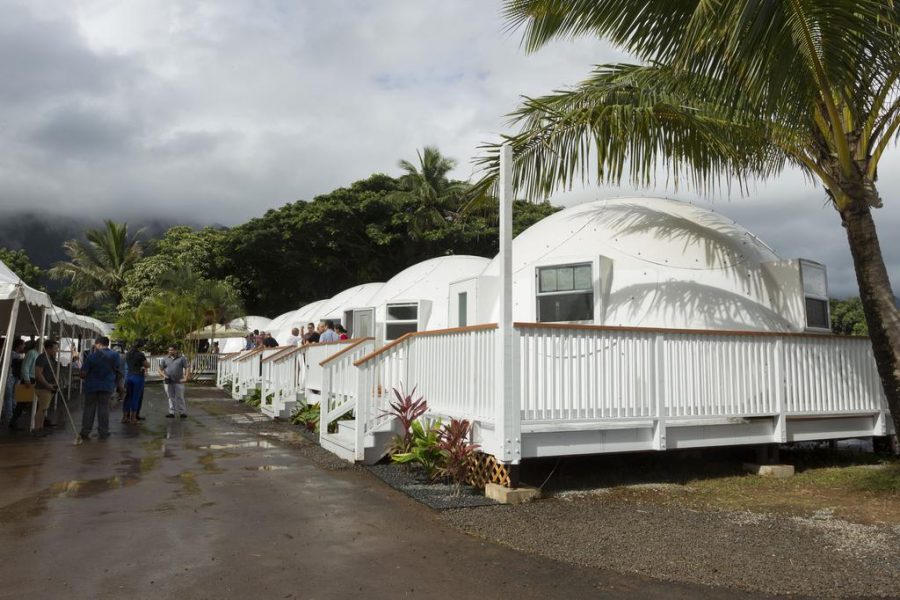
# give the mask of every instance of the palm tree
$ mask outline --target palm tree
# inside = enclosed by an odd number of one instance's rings
[[[63,245],[64,250],[70,260],[55,263],[49,272],[52,278],[60,280],[67,279],[71,282],[74,293],[73,302],[77,308],[85,309],[106,304],[118,305],[121,300],[121,291],[125,283],[125,276],[141,258],[143,253],[142,246],[138,238],[140,230],[133,236],[128,236],[128,224],[105,220],[103,229],[90,229],[85,232],[86,241],[74,240],[66,241]]]
[[[510,27],[524,27],[524,45],[532,52],[554,39],[587,35],[606,39],[637,58],[641,64],[601,65],[580,85],[539,98],[527,98],[511,117],[520,132],[506,139],[513,147],[515,185],[530,197],[547,197],[555,188],[570,186],[575,179],[650,184],[661,164],[677,185],[685,177],[706,194],[717,190],[722,182],[770,178],[790,164],[822,184],[846,231],[879,372],[898,432],[900,428],[900,318],[878,241],[871,209],[883,206],[876,186],[879,162],[900,126],[900,4],[890,0],[750,0],[730,2],[703,0],[643,0],[506,0],[504,11]],[[498,174],[498,144],[488,144],[480,162],[487,172],[478,187],[483,190],[492,186]]]
[[[423,151],[417,151],[419,162],[418,167],[407,160],[400,160],[398,164],[405,173],[400,179],[408,190],[413,192],[420,203],[412,217],[412,234],[420,240],[426,231],[442,226],[449,220],[453,219],[458,208],[458,203],[462,196],[463,185],[449,181],[447,175],[456,165],[456,161],[443,156],[436,147],[426,146]]]

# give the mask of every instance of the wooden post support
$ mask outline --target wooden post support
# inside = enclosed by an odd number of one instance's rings
[[[519,401],[516,391],[516,360],[515,333],[512,314],[512,214],[514,194],[512,175],[512,148],[508,143],[501,147],[500,155],[499,206],[500,215],[499,226],[499,248],[498,261],[500,265],[500,306],[495,355],[496,398],[497,414],[495,426],[495,435],[499,436],[500,459],[505,463],[518,464],[521,459],[521,421]]]

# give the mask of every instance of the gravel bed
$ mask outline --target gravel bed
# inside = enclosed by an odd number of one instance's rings
[[[695,510],[683,507],[617,501],[597,495],[548,499],[518,506],[491,507],[476,511],[448,510],[439,517],[450,525],[471,534],[530,553],[585,566],[639,574],[666,580],[721,586],[771,594],[795,594],[818,597],[896,597],[900,590],[900,527],[860,525],[827,518],[802,518],[727,511]]]
[[[455,486],[444,483],[430,483],[422,469],[412,465],[386,464],[377,464],[366,468],[372,473],[390,486],[406,494],[413,499],[422,503],[436,510],[460,509],[498,505],[496,501],[486,498],[481,491],[470,486],[462,486],[458,495],[454,495]]]

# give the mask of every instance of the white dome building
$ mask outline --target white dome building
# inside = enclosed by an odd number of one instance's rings
[[[451,255],[435,258],[413,265],[391,278],[369,301],[369,308],[353,310],[354,337],[369,335],[360,324],[370,320],[375,323],[374,332],[378,341],[390,341],[410,332],[441,329],[449,326],[448,321],[450,289],[453,282],[470,279],[480,274],[490,262],[487,258],[464,255]]]
[[[612,326],[710,330],[829,331],[825,267],[809,260],[781,260],[770,247],[735,222],[710,210],[688,203],[658,198],[625,198],[584,203],[553,214],[521,233],[513,242],[513,319],[522,322],[569,322]],[[497,322],[499,265],[495,258],[481,276],[455,283],[451,289],[449,326]]]

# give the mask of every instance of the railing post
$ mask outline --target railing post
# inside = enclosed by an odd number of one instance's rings
[[[521,461],[521,416],[516,381],[516,343],[512,314],[512,212],[514,192],[512,174],[512,148],[508,143],[500,148],[500,191],[499,248],[498,261],[500,265],[500,306],[495,355],[496,393],[497,410],[495,428],[495,435],[499,436],[500,460],[515,465]],[[515,487],[515,481],[510,486]]]
[[[652,371],[654,375],[654,391],[656,422],[653,444],[655,450],[666,450],[666,390],[665,353],[665,339],[663,333],[656,333],[654,341],[654,351],[652,357]]]
[[[776,339],[774,351],[774,373],[775,387],[774,391],[775,399],[775,406],[777,414],[773,434],[773,443],[787,443],[786,414],[786,384],[784,374],[785,370],[784,357],[784,339],[780,337]]]
[[[369,367],[354,367],[351,358],[350,367],[355,369],[356,377],[356,395],[355,416],[356,425],[355,434],[355,457],[357,461],[363,461],[365,458],[365,442],[366,428],[368,419],[369,395],[372,386],[368,385],[367,386]]]
[[[323,436],[327,434],[328,420],[330,406],[331,386],[331,363],[323,368],[322,379],[322,388],[320,391],[320,419],[319,423],[320,443]]]

